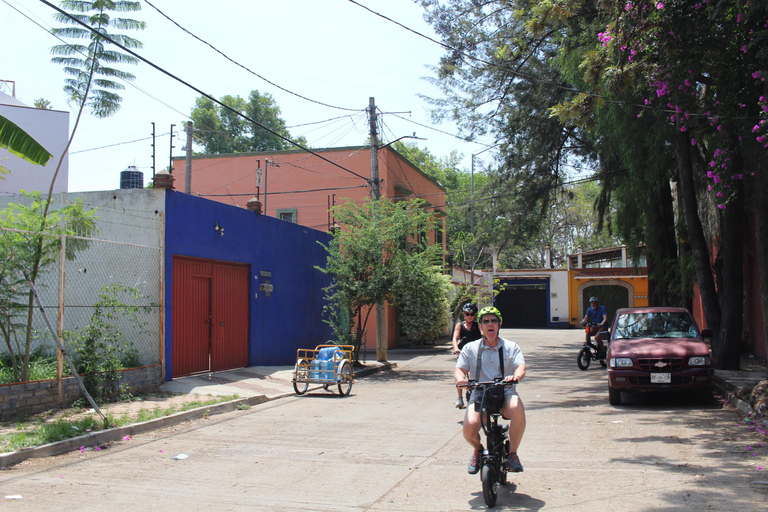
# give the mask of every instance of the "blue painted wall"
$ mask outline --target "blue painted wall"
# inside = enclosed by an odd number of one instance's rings
[[[257,214],[246,209],[231,206],[167,189],[166,197],[165,270],[165,301],[166,305],[165,340],[166,380],[173,378],[172,359],[173,347],[172,324],[172,264],[173,256],[184,256],[239,263],[250,264],[249,321],[249,366],[291,365],[295,364],[297,348],[311,348],[329,341],[332,335],[330,327],[322,321],[324,289],[331,280],[314,266],[325,267],[327,252],[318,242],[326,244],[332,239],[330,235],[313,229]],[[269,298],[259,289],[261,271],[270,272],[274,290]],[[223,237],[214,228],[217,222],[223,229]]]

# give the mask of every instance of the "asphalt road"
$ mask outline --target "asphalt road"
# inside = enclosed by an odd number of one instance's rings
[[[0,472],[0,506],[4,510],[46,511],[61,510],[121,510],[420,511],[485,509],[479,476],[468,475],[465,468],[472,451],[460,435],[463,412],[452,407],[456,396],[451,377],[455,358],[448,353],[390,352],[398,368],[359,380],[347,399],[321,391],[300,397],[291,397],[145,434],[96,449],[44,459],[33,459]],[[527,358],[528,376],[518,390],[526,403],[528,427],[519,453],[526,472],[510,476],[511,483],[500,490],[497,510],[620,511],[715,510],[740,511],[765,510],[768,497],[764,490],[768,476],[768,447],[765,440],[739,422],[739,414],[719,404],[704,407],[677,396],[647,395],[616,408],[608,405],[605,371],[597,365],[582,373],[576,366],[582,331],[502,330],[502,336],[519,342]]]

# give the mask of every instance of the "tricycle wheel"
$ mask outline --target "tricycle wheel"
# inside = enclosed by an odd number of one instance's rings
[[[301,359],[297,361],[295,368],[293,382],[293,387],[297,395],[302,395],[307,391],[308,387],[308,382],[300,382],[296,380],[302,378],[305,380],[309,377],[307,374],[309,366],[309,362],[305,359]]]
[[[339,381],[338,385],[339,393],[343,396],[347,396],[350,394],[353,382],[352,369],[351,363],[347,360],[345,360],[340,363],[338,370],[339,377]]]
[[[495,471],[494,467],[490,464],[486,464],[482,466],[481,475],[484,501],[488,507],[494,507],[497,500],[497,485]]]
[[[591,351],[585,346],[579,353],[577,360],[578,367],[583,371],[588,369],[591,361]]]

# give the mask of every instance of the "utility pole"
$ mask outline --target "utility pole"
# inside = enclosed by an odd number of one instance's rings
[[[369,97],[370,133],[371,171],[371,192],[373,200],[376,201],[380,199],[378,156],[377,115],[376,111],[375,98]],[[385,328],[385,310],[383,302],[376,303],[376,336],[377,358],[378,362],[387,362],[387,344]]]
[[[264,193],[264,207],[263,211],[264,216],[268,216],[267,205],[267,195],[268,191],[267,187],[268,183],[268,173],[269,159],[265,157],[264,177],[263,181]]]
[[[172,160],[172,150],[173,150],[175,146],[173,144],[174,132],[173,130],[175,126],[175,124],[171,124],[170,133],[170,140],[169,161],[169,172],[171,175],[173,171]]]
[[[191,183],[192,161],[192,147],[193,123],[189,120],[186,125],[187,140],[184,150],[186,151],[185,168],[185,193],[191,194]]]
[[[369,99],[370,131],[371,170],[371,193],[374,200],[380,199],[379,177],[378,156],[377,116],[375,102],[375,98],[371,97]]]
[[[151,143],[152,149],[152,177],[154,182],[155,173],[156,169],[156,154],[155,147],[156,149],[155,143],[156,141],[155,124],[156,123],[152,122],[152,145]]]

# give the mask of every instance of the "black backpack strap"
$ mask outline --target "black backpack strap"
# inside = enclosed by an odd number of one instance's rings
[[[481,362],[483,346],[484,339],[480,341],[478,348],[478,352],[476,368],[476,373],[474,376],[475,380],[480,380]],[[503,346],[503,340],[499,337],[499,346],[498,348],[499,352],[499,356],[501,375],[503,380],[504,374],[504,369]]]

